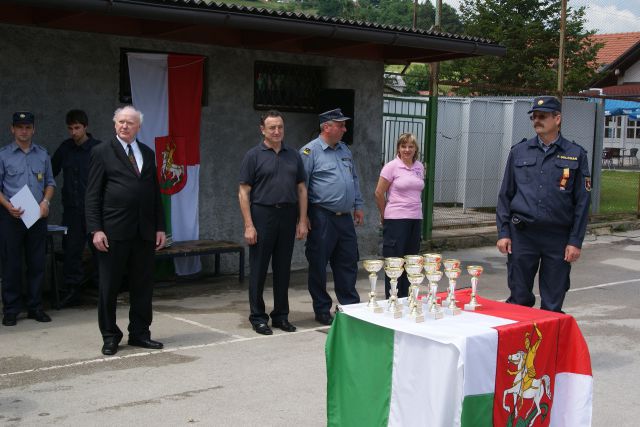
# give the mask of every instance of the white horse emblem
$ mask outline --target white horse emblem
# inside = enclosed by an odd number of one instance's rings
[[[529,426],[533,426],[534,421],[541,413],[541,408],[540,403],[545,391],[548,399],[551,399],[551,385],[549,375],[544,375],[540,378],[527,379],[528,374],[525,364],[526,351],[519,351],[508,356],[509,362],[517,366],[514,381],[512,387],[504,391],[503,398],[503,408],[508,412],[512,411],[506,402],[508,394],[513,396],[513,406],[515,414],[514,419],[518,418],[518,409],[524,399],[532,399],[537,411],[536,415],[530,420]],[[522,418],[526,419],[529,413]],[[532,407],[529,412],[534,408]]]

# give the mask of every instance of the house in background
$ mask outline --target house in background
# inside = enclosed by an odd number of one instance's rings
[[[640,32],[629,32],[625,33],[603,34],[593,36],[594,41],[604,44],[598,54],[597,61],[600,66],[598,78],[592,83],[590,92],[605,97],[605,128],[603,146],[607,148],[620,148],[629,153],[634,149],[640,148]]]

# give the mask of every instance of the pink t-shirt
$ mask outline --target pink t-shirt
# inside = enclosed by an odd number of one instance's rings
[[[423,164],[416,160],[411,167],[407,167],[401,159],[397,157],[385,165],[381,171],[380,176],[390,183],[387,193],[387,201],[384,214],[384,219],[423,219],[422,211],[421,194],[424,187],[424,181],[425,173]]]

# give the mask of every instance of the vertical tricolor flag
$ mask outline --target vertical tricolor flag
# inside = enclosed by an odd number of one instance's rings
[[[174,241],[197,240],[199,236],[198,202],[199,188],[201,102],[202,94],[204,57],[191,55],[128,53],[128,61],[133,103],[145,116],[138,139],[153,149],[156,153],[158,176],[162,192],[167,221],[167,230]],[[183,259],[175,260],[175,269],[177,274],[183,275],[197,273],[201,268],[199,256]]]
[[[446,320],[420,326],[401,320],[390,321],[384,317],[346,306],[335,318],[326,343],[327,371],[327,409],[328,425],[485,427],[494,426],[550,426],[567,427],[591,425],[592,395],[592,375],[588,349],[574,319],[569,316],[481,299],[487,314],[466,313],[453,323]],[[468,292],[457,293],[461,304],[469,301]]]

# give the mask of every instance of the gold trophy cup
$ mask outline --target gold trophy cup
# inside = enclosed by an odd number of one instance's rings
[[[442,277],[442,272],[437,269],[433,269],[432,271],[427,271],[426,276],[429,283],[430,290],[428,299],[427,300],[427,316],[433,319],[439,319],[443,318],[443,314],[440,307],[437,302],[437,293],[438,283]]]
[[[418,302],[419,290],[419,285],[424,281],[424,275],[420,272],[417,274],[411,274],[408,272],[408,280],[411,285],[409,289],[410,293],[411,302],[409,308],[409,316],[414,322],[419,323],[424,322],[424,316]]]
[[[400,267],[394,267],[388,266],[384,269],[386,274],[390,278],[391,293],[388,304],[387,311],[393,318],[398,318],[402,317],[402,307],[398,304],[397,299],[397,280],[402,274],[404,270]]]
[[[477,287],[479,280],[479,278],[483,272],[483,267],[478,265],[468,265],[467,270],[468,274],[471,275],[471,280],[472,290],[470,302],[464,306],[464,309],[467,310],[473,311],[481,308],[483,305],[478,303],[476,298],[477,294]]]
[[[446,259],[443,261],[445,273],[446,275],[446,270],[448,270],[455,269],[460,267],[460,261],[457,259]],[[448,306],[450,302],[450,295],[451,297],[450,287],[446,298],[443,303],[443,307]]]
[[[447,300],[448,300],[448,305],[446,309],[448,314],[455,315],[461,314],[461,310],[457,307],[455,297],[456,280],[461,274],[461,270],[458,268],[454,268],[445,270],[445,274],[449,280],[449,292]]]
[[[421,275],[423,267],[422,264],[413,264],[405,263],[404,270],[406,271],[407,279],[409,275]],[[414,290],[417,286],[412,283],[409,288],[408,293],[408,297],[406,303],[407,306],[411,307],[411,305],[414,301]],[[412,282],[409,280],[410,284]]]
[[[370,289],[369,297],[369,301],[367,305],[368,308],[375,313],[381,313],[385,310],[377,303],[376,296],[377,273],[383,268],[384,264],[384,260],[374,259],[369,260],[363,260],[363,266],[367,272],[369,272]]]

